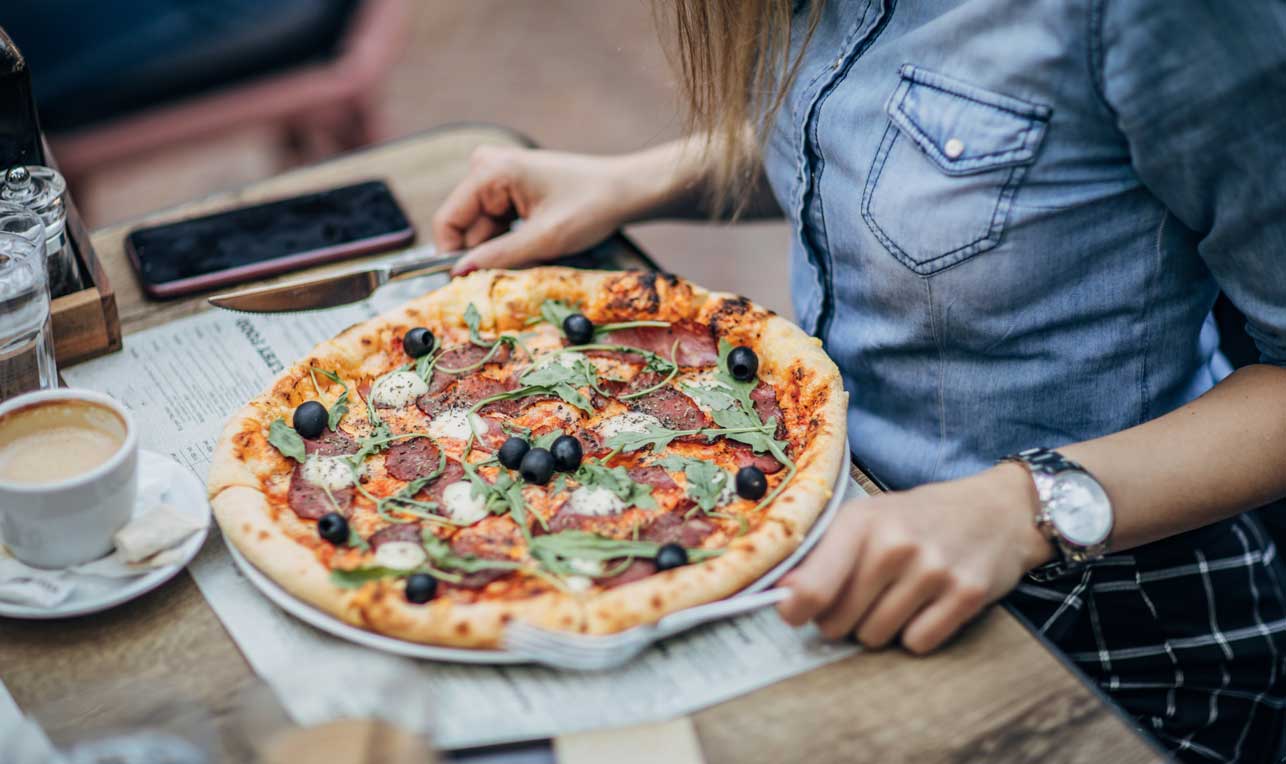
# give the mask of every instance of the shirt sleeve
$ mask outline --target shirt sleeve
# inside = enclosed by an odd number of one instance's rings
[[[1177,221],[1198,235],[1198,251],[1222,290],[1247,318],[1247,330],[1259,349],[1262,361],[1286,367],[1286,3],[1233,0],[1093,0],[1097,10],[1091,55],[1101,93],[1128,142],[1133,165],[1142,182],[1163,202]]]

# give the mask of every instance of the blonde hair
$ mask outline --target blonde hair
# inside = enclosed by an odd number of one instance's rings
[[[802,55],[817,26],[823,1],[811,0],[805,35],[795,56],[791,57],[791,22],[795,0],[657,0],[653,6],[682,86],[686,104],[686,127],[691,135],[704,140],[705,160],[711,165],[711,209],[736,213],[742,209],[749,196],[767,136],[800,67]]]

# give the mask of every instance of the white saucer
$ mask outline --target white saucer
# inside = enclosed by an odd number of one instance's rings
[[[164,455],[140,449],[140,483],[149,475],[173,467],[171,481],[162,494],[163,500],[177,510],[200,520],[204,527],[180,544],[181,562],[130,578],[110,578],[76,574],[76,585],[70,596],[56,607],[43,608],[0,601],[0,616],[25,619],[53,619],[80,616],[105,610],[133,599],[155,589],[176,575],[195,557],[207,537],[211,514],[204,485],[189,471]]]

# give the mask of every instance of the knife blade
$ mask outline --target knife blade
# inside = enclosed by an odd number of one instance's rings
[[[380,287],[393,281],[447,271],[466,254],[462,251],[441,254],[434,247],[430,246],[380,263],[314,278],[247,289],[213,296],[207,299],[210,304],[220,308],[253,313],[274,313],[313,310],[337,307],[359,301],[370,296]]]

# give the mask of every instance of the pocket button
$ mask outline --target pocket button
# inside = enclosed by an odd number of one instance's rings
[[[946,141],[943,150],[946,156],[950,159],[957,159],[963,154],[965,147],[962,141],[958,138],[952,137]]]

